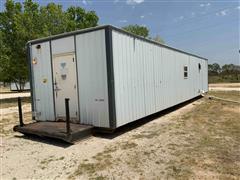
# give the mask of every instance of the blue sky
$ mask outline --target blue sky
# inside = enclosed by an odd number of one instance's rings
[[[210,63],[216,62],[222,65],[231,63],[240,64],[239,50],[240,38],[240,1],[223,0],[205,1],[192,1],[186,0],[182,1],[172,0],[97,0],[57,0],[51,1],[44,0],[38,1],[41,5],[45,5],[50,2],[54,2],[62,5],[64,9],[72,5],[75,6],[80,6],[88,10],[95,10],[100,19],[99,24],[111,24],[120,27],[130,24],[137,24],[147,26],[150,30],[151,37],[152,36],[160,35],[165,41],[167,45],[193,53],[208,58]],[[1,1],[1,8],[2,8],[5,1]]]

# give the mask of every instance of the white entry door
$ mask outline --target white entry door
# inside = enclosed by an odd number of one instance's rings
[[[74,54],[64,54],[62,55],[58,55],[53,57],[53,66],[54,86],[55,102],[56,120],[65,120],[66,115],[65,106],[65,98],[69,98],[69,106],[70,116],[71,122],[79,122],[78,101],[77,85],[76,68],[76,62]]]

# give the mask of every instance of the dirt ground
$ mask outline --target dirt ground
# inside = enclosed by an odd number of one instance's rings
[[[4,85],[0,85],[0,93],[10,93],[11,91],[9,86],[7,87],[2,86]]]
[[[12,93],[3,93],[1,94],[0,92],[0,99],[7,99],[21,97],[30,97],[30,92],[26,92],[16,93],[10,92]]]
[[[18,122],[16,109],[4,110],[4,115],[1,121],[1,154],[2,170],[1,168],[2,179],[240,179],[240,123],[239,119],[240,115],[240,108],[239,104],[227,102],[210,100],[205,97],[168,112],[162,113],[156,118],[143,124],[136,123],[121,129],[113,135],[107,135],[97,134],[76,144],[71,146],[55,140],[33,137],[27,137],[12,131],[12,127]],[[240,102],[240,96],[238,92],[234,91],[227,92],[210,92],[211,95],[220,96]],[[30,112],[30,104],[24,105],[24,119],[29,122],[31,117]]]
[[[209,90],[213,90],[218,91],[216,90],[221,91],[240,91],[240,83],[219,83],[217,84],[209,84]]]
[[[235,87],[240,87],[240,83],[217,83],[213,84],[209,84],[209,87],[230,87],[228,88]]]

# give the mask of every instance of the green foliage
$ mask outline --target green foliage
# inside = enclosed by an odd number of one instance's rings
[[[149,36],[149,32],[150,32],[148,28],[144,26],[141,26],[136,24],[134,25],[129,25],[121,28],[127,31],[136,35],[142,36],[143,37],[148,38],[152,40],[156,41],[162,44],[165,44],[165,41],[159,36],[161,35],[156,35],[155,37],[151,37]]]
[[[30,40],[47,36],[85,28],[97,26],[98,21],[98,17],[94,11],[86,11],[80,7],[70,7],[65,11],[63,10],[61,5],[58,5],[54,3],[49,3],[48,5],[39,7],[38,3],[29,0],[25,0],[23,4],[16,2],[16,3],[12,0],[7,0],[5,4],[5,11],[0,12],[0,46],[1,44],[0,53],[0,81],[9,82],[13,82],[23,84],[28,80],[28,71],[26,53],[26,43]]]
[[[143,26],[141,26],[136,24],[134,25],[129,25],[122,28],[123,29],[134,34],[144,37],[148,37],[149,35],[149,29],[147,27]]]
[[[240,74],[236,75],[223,75],[225,76],[219,75],[212,75],[208,77],[208,83],[240,83]]]
[[[156,35],[156,36],[152,38],[150,36],[150,40],[151,39],[158,42],[162,44],[165,44],[165,41],[158,35]]]
[[[95,12],[93,11],[86,12],[83,8],[79,7],[74,7],[72,6],[68,8],[66,12],[66,16],[68,20],[67,23],[67,31],[72,31],[78,29],[82,29],[84,28],[97,26],[98,21],[99,19]]]
[[[220,73],[221,69],[220,65],[216,63],[212,63],[214,64],[209,64],[208,67],[209,75],[218,75],[216,74]]]
[[[221,67],[219,64],[215,63],[213,64],[209,64],[208,67],[208,73],[209,77],[208,79],[209,83],[218,83],[229,82],[233,83],[236,82],[240,82],[240,66],[238,65],[230,64],[226,64]]]
[[[2,47],[0,61],[1,62],[0,66],[2,79],[6,81],[11,81],[16,82],[23,83],[26,81],[28,72],[27,68],[27,64],[25,59],[25,50],[24,45],[21,44],[24,42],[23,35],[23,31],[19,29],[21,28],[21,24],[24,23],[22,19],[23,14],[22,13],[22,7],[20,3],[14,3],[13,1],[9,0],[6,3],[6,10],[5,12],[1,12],[0,17],[1,47]]]
[[[42,25],[38,28],[42,28],[43,35],[46,36],[53,35],[61,33],[66,32],[67,16],[66,18],[65,14],[62,9],[62,7],[63,6],[52,3],[50,3],[46,6],[44,6],[40,8],[40,14],[41,18],[39,18]]]

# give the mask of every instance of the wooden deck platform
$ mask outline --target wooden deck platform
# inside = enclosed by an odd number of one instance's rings
[[[91,126],[79,124],[70,123],[70,134],[67,134],[66,127],[66,123],[64,122],[35,122],[33,123],[27,124],[23,126],[18,125],[13,128],[13,130],[24,134],[31,134],[39,136],[43,136],[53,138],[60,139],[64,141],[69,143],[73,143],[77,141],[87,137],[91,135],[93,126]]]

